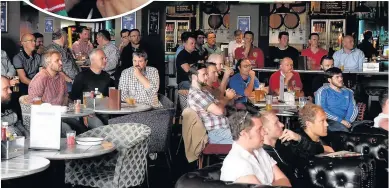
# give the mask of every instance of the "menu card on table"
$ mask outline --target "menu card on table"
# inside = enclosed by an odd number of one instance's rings
[[[53,149],[60,150],[61,128],[61,106],[53,106],[49,104],[45,103],[41,105],[31,105],[31,114],[30,137],[30,148],[37,149]]]
[[[120,110],[121,108],[121,95],[120,90],[113,88],[109,88],[109,99],[108,103],[110,111],[111,110]]]

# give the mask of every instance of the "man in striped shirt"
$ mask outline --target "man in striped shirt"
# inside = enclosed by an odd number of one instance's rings
[[[315,103],[323,108],[327,116],[328,128],[329,131],[337,131],[350,132],[350,129],[358,114],[358,109],[354,100],[353,91],[345,87],[343,81],[342,72],[338,67],[334,67],[325,71],[325,78],[328,80],[329,84],[319,88],[315,95]]]

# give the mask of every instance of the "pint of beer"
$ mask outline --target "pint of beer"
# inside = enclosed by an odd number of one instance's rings
[[[266,95],[266,110],[268,111],[272,110],[272,105],[273,99],[272,95]]]
[[[35,105],[41,105],[43,103],[41,98],[40,97],[36,97],[35,99],[34,97],[32,104]]]
[[[263,101],[265,97],[265,93],[266,94],[264,90],[260,89],[256,89],[255,92],[255,102]]]

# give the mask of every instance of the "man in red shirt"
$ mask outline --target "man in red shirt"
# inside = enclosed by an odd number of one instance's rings
[[[311,33],[309,39],[309,44],[310,46],[306,49],[302,50],[301,56],[303,56],[307,57],[308,69],[313,70],[320,70],[320,66],[321,58],[329,53],[328,52],[328,51],[319,47],[318,40],[319,42],[319,35],[316,33]]]
[[[253,68],[263,68],[264,66],[264,55],[263,51],[259,48],[254,46],[253,43],[254,37],[254,33],[250,31],[246,31],[244,34],[244,45],[241,47],[240,47],[235,50],[235,59],[240,60],[238,59],[248,58],[250,61]]]
[[[303,95],[302,89],[303,87],[300,77],[299,73],[294,71],[293,70],[293,61],[290,57],[286,57],[281,60],[280,65],[280,70],[279,70],[272,74],[270,78],[269,85],[270,93],[275,95],[279,95],[280,77],[282,76],[284,79],[284,83],[286,88],[296,91],[301,91],[299,95]]]

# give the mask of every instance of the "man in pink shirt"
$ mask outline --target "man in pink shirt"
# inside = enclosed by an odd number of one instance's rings
[[[321,58],[329,53],[328,52],[328,51],[319,47],[318,40],[319,42],[319,35],[316,33],[311,33],[309,39],[309,44],[310,46],[306,49],[302,50],[301,55],[307,57],[308,69],[313,70],[320,70],[320,66]]]
[[[80,37],[78,41],[74,42],[72,46],[72,49],[75,55],[77,56],[81,55],[82,56],[87,57],[89,54],[93,49],[94,48],[92,44],[89,40],[90,36],[90,32],[88,28],[86,27],[82,27],[80,30],[79,37]]]
[[[39,97],[45,103],[49,103],[53,105],[68,105],[68,98],[67,87],[65,79],[63,75],[58,73],[62,71],[62,64],[61,55],[58,51],[50,50],[43,54],[42,59],[43,57],[42,64],[44,68],[32,79],[29,85],[28,92],[28,100],[31,104],[33,101],[33,99]]]

